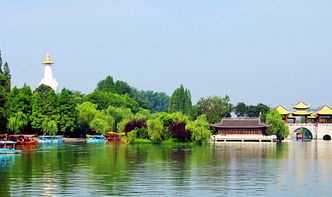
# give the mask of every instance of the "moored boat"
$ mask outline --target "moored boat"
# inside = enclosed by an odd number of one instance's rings
[[[17,142],[17,145],[37,145],[38,143],[38,142],[35,135],[28,135],[22,134],[19,134],[15,135],[9,135],[8,138],[9,140]]]
[[[15,149],[15,146],[16,142],[12,141],[0,141],[0,154],[19,154],[23,151]]]
[[[123,133],[107,132],[106,137],[107,140],[109,141],[118,142],[122,140],[122,136],[125,134]]]
[[[105,143],[107,140],[104,135],[86,135],[87,139],[86,140],[87,143]]]
[[[61,135],[41,135],[43,136],[38,136],[40,137],[36,140],[40,143],[63,143],[64,141],[63,136]]]

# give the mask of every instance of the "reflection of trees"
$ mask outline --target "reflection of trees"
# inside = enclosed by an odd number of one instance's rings
[[[0,155],[0,196],[10,196],[10,173],[11,175],[10,169],[15,163],[15,156],[17,155]]]

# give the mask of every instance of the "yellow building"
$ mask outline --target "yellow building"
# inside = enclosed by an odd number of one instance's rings
[[[280,105],[276,107],[276,109],[283,117],[286,123],[323,123],[321,124],[327,123],[332,124],[332,109],[328,106],[326,105],[322,106],[316,110],[312,110],[310,109],[310,105],[308,105],[302,101],[301,101],[294,105],[293,106],[293,110],[289,111],[284,107]]]

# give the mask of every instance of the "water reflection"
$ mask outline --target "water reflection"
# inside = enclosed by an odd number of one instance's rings
[[[91,195],[95,196],[104,195],[150,195],[154,196],[158,195],[181,196],[185,195],[198,196],[203,195],[222,196],[226,195],[235,196],[259,195],[280,196],[294,196],[294,191],[300,194],[310,195],[325,194],[332,184],[330,168],[332,157],[329,151],[332,147],[332,143],[312,141],[313,142],[269,143],[226,143],[202,146],[156,145],[91,144],[70,144],[39,146],[34,149],[23,150],[23,154],[11,160],[5,157],[0,157],[1,195]]]

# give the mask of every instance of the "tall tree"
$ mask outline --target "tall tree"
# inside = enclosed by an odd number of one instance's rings
[[[60,131],[65,132],[73,132],[76,127],[77,117],[77,112],[75,108],[76,107],[75,103],[74,98],[70,95],[68,90],[64,88],[61,92],[58,98],[58,106],[59,114],[61,114],[59,121],[59,127]]]
[[[52,88],[48,87],[50,86],[40,85],[34,92],[32,96],[32,111],[31,120],[32,120],[31,124],[33,129],[35,129],[40,132],[56,133],[57,131],[60,118],[61,117],[58,104],[58,100],[57,96]],[[54,125],[55,123],[56,127]]]
[[[228,101],[231,101],[227,95],[224,97],[217,97],[217,96],[206,98],[208,99],[200,99],[197,104],[193,106],[193,110],[192,111],[191,116],[195,119],[201,115],[205,114],[208,122],[212,124],[220,121],[222,117],[230,117],[232,112],[233,108],[232,104]]]
[[[9,66],[7,62],[6,61],[3,67],[4,83],[4,87],[6,92],[9,92],[11,89],[11,76]]]
[[[105,78],[106,79],[100,81],[97,85],[97,90],[109,92],[115,93],[115,85],[113,79],[113,77],[109,75]]]
[[[191,99],[191,95],[189,90],[188,89],[184,89],[183,85],[180,85],[180,88],[177,88],[173,93],[170,100],[169,105],[169,110],[167,110],[171,113],[176,112],[181,112],[185,114],[189,114],[191,110],[192,104]]]
[[[7,61],[3,66],[3,63],[1,55],[1,50],[0,53],[0,131],[4,131],[6,129],[7,123],[7,118],[6,112],[7,110],[5,109],[6,97],[9,92],[10,92],[11,78],[9,67]]]

